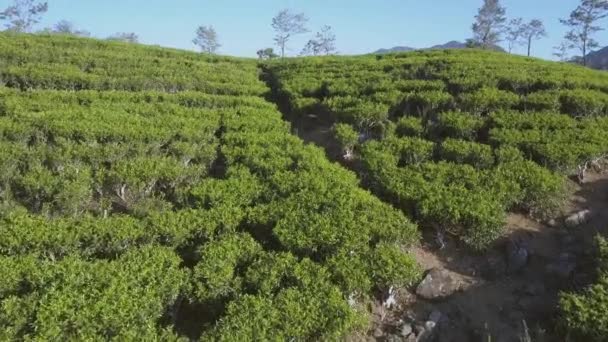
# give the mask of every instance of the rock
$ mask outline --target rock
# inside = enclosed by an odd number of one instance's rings
[[[438,324],[432,321],[428,321],[426,322],[425,323],[425,331],[428,332],[432,332],[435,328],[437,325]]]
[[[508,273],[516,273],[520,271],[527,265],[529,256],[529,252],[525,245],[520,243],[511,242],[507,246],[507,253]]]
[[[379,327],[378,327],[376,328],[375,328],[373,332],[373,336],[377,338],[382,337],[384,334],[383,330]]]
[[[411,324],[407,323],[402,326],[400,331],[400,335],[404,337],[408,337],[409,335],[413,334],[413,328]]]
[[[480,269],[481,276],[489,280],[495,280],[504,276],[506,272],[507,268],[504,256],[501,254],[499,255],[488,255],[485,261]]]
[[[423,280],[418,286],[416,290],[417,295],[425,299],[431,300],[444,298],[449,296],[459,290],[459,285],[447,270],[435,268],[428,272],[428,273]]]
[[[567,228],[575,228],[583,224],[588,222],[591,219],[592,213],[590,210],[582,210],[566,218],[564,222]]]
[[[557,227],[557,221],[554,219],[550,219],[547,223],[548,226],[553,228]]]
[[[429,316],[428,321],[435,322],[433,323],[437,324],[441,321],[442,317],[443,316],[441,312],[437,310],[433,310]]]
[[[574,271],[576,267],[576,263],[572,261],[564,260],[560,260],[556,262],[548,265],[547,264],[546,271],[548,273],[557,276],[560,278],[569,278]]]
[[[404,340],[404,338],[400,336],[393,334],[391,334],[387,336],[385,340],[387,342],[403,342]]]
[[[529,283],[524,286],[522,292],[527,295],[533,296],[537,296],[543,294],[545,290],[545,285],[539,282],[535,282],[537,283]]]

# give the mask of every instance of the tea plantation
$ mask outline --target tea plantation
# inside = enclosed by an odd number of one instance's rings
[[[341,147],[347,160],[358,159],[360,175],[379,196],[387,199],[424,226],[437,226],[476,249],[484,249],[501,234],[507,210],[522,210],[539,219],[553,218],[568,193],[566,176],[576,175],[580,167],[608,153],[608,75],[575,66],[512,56],[503,53],[471,50],[447,50],[380,56],[293,59],[269,64],[266,70],[276,96],[297,125],[304,123],[312,112],[318,121],[334,125],[335,140]]]
[[[539,219],[552,218],[569,194],[567,177],[578,172],[580,166],[608,152],[608,75],[578,67],[475,50],[426,52],[379,56],[307,58],[265,62],[83,38],[0,33],[0,340],[227,340],[336,340],[369,329],[371,300],[391,287],[406,288],[420,281],[421,270],[407,248],[418,244],[421,229],[431,227],[452,235],[474,250],[484,250],[501,235],[508,211],[522,210]],[[334,128],[335,138],[356,167],[354,173],[327,159],[324,151],[295,137],[273,100],[296,126],[313,114]],[[562,301],[571,308],[580,302],[575,296]],[[362,189],[361,181],[375,194]]]

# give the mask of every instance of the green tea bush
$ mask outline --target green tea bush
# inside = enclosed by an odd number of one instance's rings
[[[599,252],[597,263],[598,263],[598,280],[587,288],[579,293],[563,293],[560,297],[560,317],[559,324],[565,335],[567,341],[576,341],[580,340],[591,341],[604,341],[608,330],[608,317],[604,314],[608,308],[608,275],[606,274],[608,262],[608,245],[605,239],[598,238]]]
[[[453,138],[467,140],[476,140],[479,130],[484,126],[484,119],[478,116],[477,116],[462,112],[445,112],[438,115],[437,121],[433,125],[431,129],[432,135],[435,139]]]

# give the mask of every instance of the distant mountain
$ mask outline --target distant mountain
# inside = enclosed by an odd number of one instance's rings
[[[380,49],[374,52],[374,54],[386,54],[390,53],[407,52],[414,51],[417,49],[410,47],[399,46],[388,49]]]
[[[444,49],[462,49],[467,48],[467,44],[463,42],[455,41],[451,41],[444,44],[437,45],[427,48],[423,48],[419,49],[408,47],[395,47],[388,49],[380,49],[372,53],[374,54],[382,54],[402,52],[408,52],[418,50]],[[497,51],[506,52],[501,46],[496,45],[491,48]]]
[[[456,41],[450,41],[450,42],[443,44],[433,46],[428,49],[462,49],[467,47],[467,44],[462,42]]]
[[[603,70],[608,70],[608,46],[599,50],[592,52],[587,55],[588,62],[588,66],[594,69]]]

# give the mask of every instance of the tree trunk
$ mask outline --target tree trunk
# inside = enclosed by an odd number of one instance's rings
[[[530,38],[529,36],[528,41],[527,56],[530,57],[531,51],[531,36]]]
[[[285,43],[281,44],[281,57],[284,58],[285,56],[285,44],[283,44]]]
[[[587,40],[583,41],[583,66],[587,66],[587,52],[586,54],[587,46]]]

